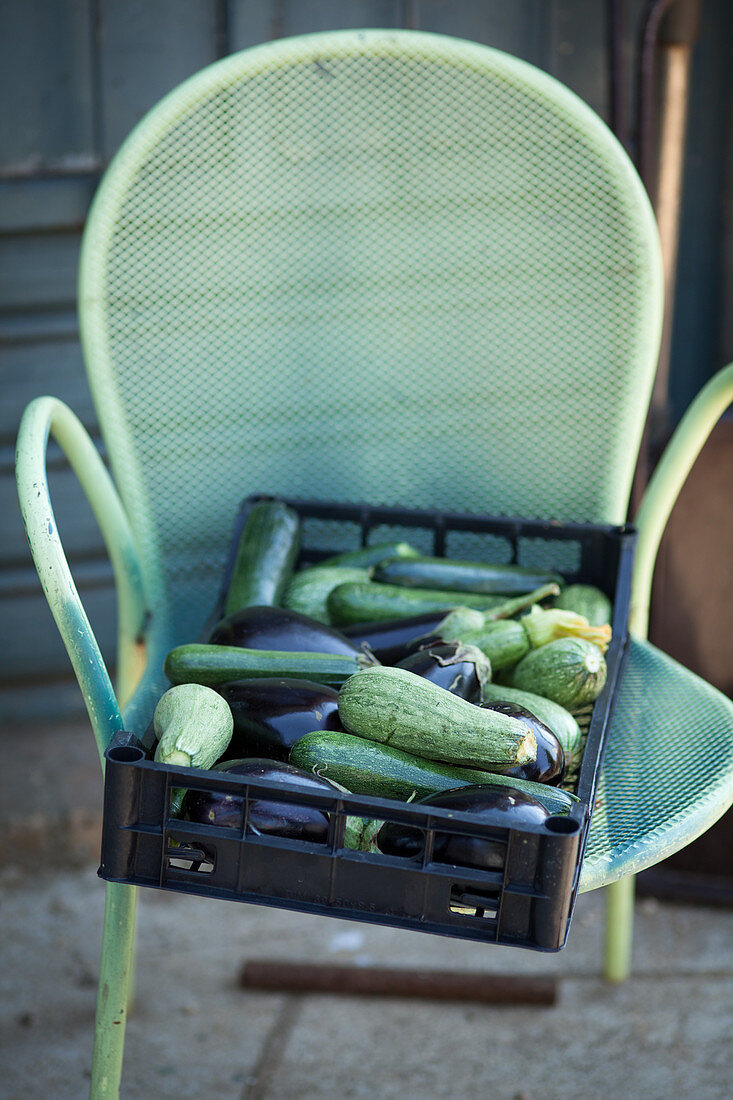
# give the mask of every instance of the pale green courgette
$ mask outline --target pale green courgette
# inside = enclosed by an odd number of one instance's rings
[[[487,710],[460,698],[420,676],[401,668],[375,666],[364,670],[346,680],[339,692],[339,715],[346,730],[359,736],[430,759],[491,770],[492,765],[518,765],[536,759],[537,740],[531,729],[518,719]]]
[[[572,712],[594,702],[604,687],[607,677],[607,667],[603,654],[598,646],[581,638],[564,637],[532,650],[515,666],[510,675],[510,685],[519,689],[543,695]]]
[[[232,738],[234,724],[231,709],[223,697],[209,687],[195,683],[182,683],[167,690],[158,701],[153,716],[154,731],[158,740],[154,757],[155,761],[177,767],[210,768],[224,754]],[[171,793],[171,813],[175,816],[179,813],[185,792],[182,788],[174,788]]]

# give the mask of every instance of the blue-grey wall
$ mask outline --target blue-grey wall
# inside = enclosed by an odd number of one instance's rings
[[[84,376],[75,315],[75,282],[79,243],[88,206],[104,167],[135,123],[169,88],[222,55],[279,36],[343,27],[412,26],[480,41],[524,58],[560,78],[610,122],[607,15],[610,5],[622,14],[623,93],[627,126],[624,137],[633,154],[633,57],[644,0],[609,5],[605,0],[348,0],[5,0],[0,6],[0,70],[3,90],[0,126],[0,512],[4,520],[0,549],[0,715],[2,719],[79,713],[83,705],[30,560],[15,495],[12,452],[22,409],[32,397],[49,392],[68,402],[98,439],[95,416]],[[723,320],[731,283],[731,200],[723,201],[731,174],[730,98],[733,7],[725,0],[703,0],[703,22],[694,62],[672,370],[672,395],[677,416],[706,378],[733,355],[731,328]],[[57,519],[77,582],[105,655],[111,660],[116,626],[111,575],[94,521],[69,471],[52,446],[50,453],[50,479]]]

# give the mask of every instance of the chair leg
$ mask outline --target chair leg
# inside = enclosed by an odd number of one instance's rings
[[[90,1093],[91,1100],[109,1100],[119,1097],[130,981],[132,971],[137,887],[108,881],[106,885],[105,912],[96,1017]]]
[[[133,1010],[135,1003],[136,992],[137,964],[137,925],[134,921],[133,936],[133,941],[131,949],[129,973],[127,989],[127,1016],[129,1016]]]
[[[618,982],[628,979],[631,967],[635,887],[635,877],[631,875],[605,886],[606,914],[604,962],[603,974],[610,981]]]

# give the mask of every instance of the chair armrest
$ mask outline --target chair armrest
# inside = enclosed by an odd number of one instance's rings
[[[136,678],[146,617],[146,606],[140,562],[125,511],[112,481],[85,428],[68,406],[54,397],[38,397],[27,406],[20,422],[16,452],[16,481],[21,509],[32,556],[45,594],[73,666],[90,717],[103,767],[105,749],[114,732],[122,728],[120,707],[97,642],[75,586],[59,536],[47,484],[46,457],[49,434],[56,439],[79,480],[99,525],[113,567],[117,596],[118,618],[118,681],[121,696],[129,693]]]
[[[681,419],[650,479],[635,520],[638,534],[631,594],[630,631],[638,637],[645,638],[647,634],[652,581],[656,557],[664,530],[680,491],[696,459],[718,420],[733,401],[733,364],[729,364],[714,375],[699,392]]]

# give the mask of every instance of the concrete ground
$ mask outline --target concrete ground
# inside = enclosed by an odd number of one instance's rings
[[[419,1096],[429,1100],[577,1100],[663,1100],[688,1094],[699,1100],[728,1100],[733,1069],[733,919],[730,909],[675,905],[646,898],[637,901],[633,976],[616,987],[600,978],[604,903],[600,893],[581,897],[565,950],[548,955],[261,907],[140,890],[136,1003],[128,1024],[122,1098],[224,1098],[235,1100],[394,1100]],[[3,965],[0,974],[0,1095],[11,1100],[75,1100],[88,1094],[105,884],[96,875],[101,794],[97,761],[87,726],[69,726],[0,734],[3,759],[0,835]],[[552,1007],[507,1007],[401,998],[271,993],[241,989],[237,977],[244,961],[262,958],[558,977],[558,1002]]]

